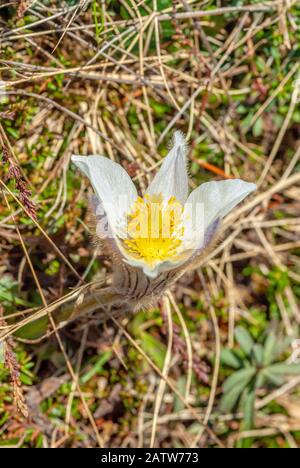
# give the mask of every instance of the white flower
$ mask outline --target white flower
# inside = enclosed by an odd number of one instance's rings
[[[148,188],[144,198],[139,197],[136,188],[126,171],[118,164],[102,156],[72,156],[72,160],[90,180],[96,195],[94,204],[101,227],[97,231],[100,236],[104,236],[103,219],[106,225],[106,236],[110,237],[110,246],[120,259],[133,267],[142,269],[148,277],[155,278],[162,272],[173,270],[188,263],[207,246],[213,237],[222,219],[237,205],[256,189],[256,185],[239,180],[230,180],[206,183],[200,186],[189,195],[187,165],[186,157],[187,149],[184,137],[180,132],[175,132],[174,145],[164,161],[161,168]]]

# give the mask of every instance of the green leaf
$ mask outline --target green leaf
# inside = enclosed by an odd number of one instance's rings
[[[181,394],[184,398],[185,394],[187,380],[186,376],[180,376],[178,380],[177,381],[176,387],[180,394],[180,396]],[[185,407],[185,406],[183,402],[179,397],[178,395],[174,395],[174,406],[173,410],[175,414],[176,413],[183,410]]]
[[[258,118],[253,127],[253,135],[256,137],[258,137],[262,135],[264,129],[263,126],[263,120],[262,118]]]
[[[249,332],[243,327],[237,327],[235,331],[235,336],[237,341],[241,347],[244,352],[249,356],[251,355],[252,350],[254,346],[254,342]]]
[[[16,332],[16,336],[17,336],[24,339],[34,340],[42,337],[47,331],[49,323],[49,320],[47,316],[46,316],[25,325],[19,330]]]
[[[225,413],[227,412],[231,412],[237,404],[239,399],[247,385],[248,385],[249,381],[245,379],[246,380],[243,380],[238,383],[227,392],[225,393],[224,394],[221,400],[220,407],[221,412]]]
[[[274,333],[270,333],[265,341],[264,350],[263,365],[267,366],[271,364],[275,358],[276,353],[276,349],[278,340],[275,334]]]
[[[299,364],[298,364],[278,363],[268,367],[268,371],[275,375],[299,375],[300,377],[300,364]]]
[[[250,367],[236,372],[228,378],[225,382],[223,386],[223,390],[225,394],[226,393],[232,390],[236,385],[240,385],[243,382],[247,385],[257,372],[256,368],[252,367]]]
[[[112,355],[112,351],[105,351],[97,361],[93,367],[81,378],[81,384],[85,384],[90,380],[96,375],[101,374],[103,371],[103,366],[108,362]]]
[[[142,340],[141,344],[143,349],[161,370],[163,368],[166,352],[166,347],[159,341],[147,332],[142,332],[141,335],[141,340]]]
[[[240,388],[236,387],[230,392],[223,396],[220,403],[220,411],[223,413],[232,412],[232,411],[237,404],[239,398],[244,388],[244,387],[241,386]]]
[[[280,386],[284,383],[284,379],[283,377],[276,374],[274,374],[268,369],[264,369],[262,372],[263,377],[268,381],[275,385],[279,387]]]
[[[158,0],[157,3],[158,11],[161,11],[167,8],[173,7],[172,6],[172,0]]]
[[[235,369],[238,369],[242,367],[242,362],[236,355],[232,350],[225,348],[227,349],[223,349],[221,353],[221,360],[222,364]]]
[[[20,138],[19,131],[16,129],[11,127],[7,127],[6,129],[7,133],[9,133],[13,138],[18,139]]]
[[[264,374],[264,372],[262,369],[257,375],[255,383],[255,389],[259,389],[259,388],[263,387],[263,386],[265,382],[266,378]]]
[[[253,429],[254,425],[254,418],[255,410],[254,408],[256,395],[254,390],[250,390],[245,396],[245,400],[243,402],[243,408],[244,415],[243,426],[243,430],[247,431]]]
[[[156,115],[159,117],[161,117],[165,115],[169,112],[170,112],[171,108],[168,104],[162,103],[152,100],[151,103],[151,107]]]
[[[256,395],[254,389],[247,389],[244,393],[242,400],[242,409],[244,413],[244,416],[241,428],[242,431],[251,431],[254,427],[255,405],[255,399]],[[239,440],[237,444],[237,448],[249,448],[252,446],[253,440],[252,438],[244,438]]]
[[[18,297],[18,283],[14,281],[10,275],[5,275],[0,278],[0,303],[3,305],[12,305],[12,304],[25,306],[26,307],[33,307],[33,304]]]
[[[264,349],[262,345],[260,344],[256,344],[253,348],[253,356],[255,360],[255,361],[258,365],[262,365],[263,364],[264,354]]]
[[[96,32],[95,30],[96,38],[97,42],[99,42],[101,33],[104,28],[104,13],[101,7],[97,2],[97,0],[94,0],[92,6],[93,18],[95,26]]]

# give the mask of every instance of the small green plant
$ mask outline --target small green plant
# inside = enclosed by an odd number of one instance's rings
[[[93,18],[95,26],[96,33],[96,39],[99,44],[100,41],[100,35],[104,28],[104,24],[105,20],[104,13],[102,9],[96,0],[94,0],[93,5],[92,3],[93,14]]]
[[[268,385],[279,386],[283,384],[287,376],[296,375],[300,375],[300,364],[283,362],[278,362],[281,356],[286,352],[292,340],[279,337],[273,331],[268,335],[263,343],[256,343],[248,331],[243,327],[236,327],[235,336],[239,346],[236,350],[224,349],[222,353],[222,364],[236,370],[225,382],[223,386],[223,396],[220,405],[221,412],[231,412],[236,409],[243,413],[243,421],[241,429],[244,431],[248,431],[254,428],[255,424],[254,420],[256,392]],[[245,439],[241,442],[241,446],[245,448],[249,446],[250,441]]]
[[[9,275],[3,275],[0,279],[0,304],[9,310],[13,307],[18,306],[30,307],[33,305],[27,301],[22,299],[23,298],[18,297],[18,283]]]

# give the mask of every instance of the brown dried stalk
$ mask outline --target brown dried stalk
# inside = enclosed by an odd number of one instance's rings
[[[26,11],[28,7],[27,0],[15,0],[11,3],[14,4],[17,8],[17,16],[19,19],[23,18]]]
[[[2,144],[2,160],[4,164],[8,165],[7,180],[15,180],[16,188],[19,193],[19,199],[22,204],[26,209],[27,212],[35,219],[37,219],[36,209],[35,205],[31,200],[31,192],[27,186],[27,184],[22,175],[20,169],[17,165],[12,156],[9,149],[6,145]]]
[[[3,119],[9,120],[13,121],[15,117],[16,113],[13,111],[12,112],[8,111],[3,111],[5,112],[0,112],[0,118]]]
[[[189,358],[187,350],[185,341],[180,335],[181,330],[179,326],[173,322],[173,348],[175,352],[181,357],[183,367],[187,370],[189,363]],[[194,354],[193,359],[192,367],[195,375],[197,379],[205,384],[209,384],[208,372],[209,374],[209,369],[206,364],[202,362],[200,357]],[[161,308],[161,312],[163,316],[164,324],[162,328],[162,332],[167,336],[168,332],[166,328],[167,318],[164,314],[163,308]]]
[[[13,392],[13,396],[14,402],[18,411],[26,418],[28,418],[28,410],[23,392],[22,384],[20,378],[20,366],[14,352],[15,344],[11,337],[7,337],[3,342],[4,346],[4,365],[8,370],[10,375]],[[3,315],[3,309],[0,305],[0,326],[5,326],[7,325]]]
[[[27,8],[28,8],[27,3],[27,1],[25,0],[19,0],[19,6],[17,12],[18,18],[22,18],[23,17],[25,13]]]

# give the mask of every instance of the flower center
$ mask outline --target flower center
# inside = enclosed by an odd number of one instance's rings
[[[176,256],[181,245],[184,229],[182,224],[183,214],[183,206],[173,197],[166,202],[161,195],[149,196],[137,199],[127,220],[128,236],[124,243],[129,252],[139,259],[143,260],[151,266],[159,261],[171,260]]]

